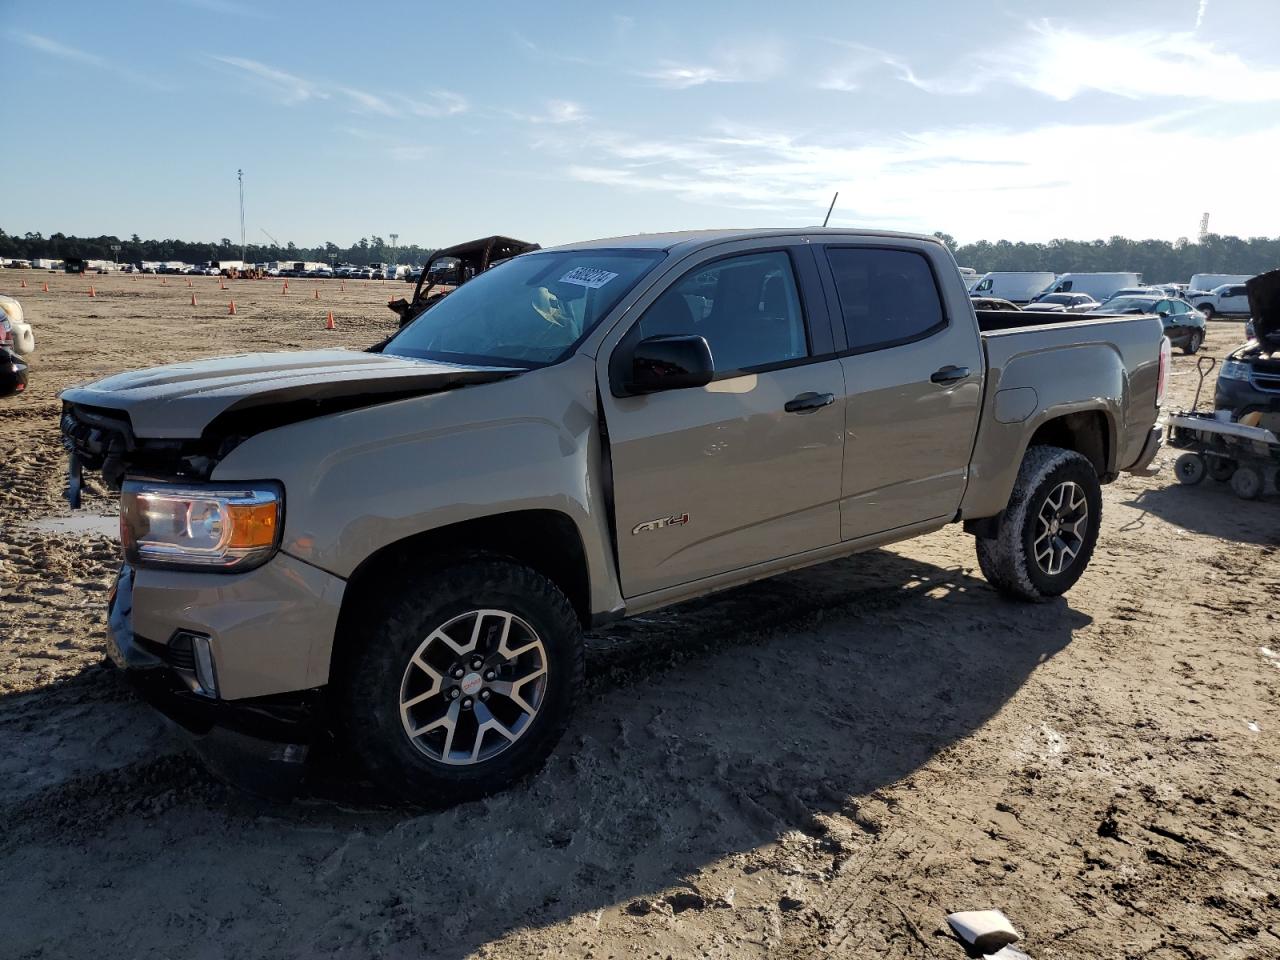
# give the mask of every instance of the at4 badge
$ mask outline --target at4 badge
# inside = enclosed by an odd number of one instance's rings
[[[687,524],[691,518],[688,513],[660,518],[637,524],[632,530],[632,535],[663,529],[669,527]]]

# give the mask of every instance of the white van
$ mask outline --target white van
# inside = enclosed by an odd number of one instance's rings
[[[1220,286],[1228,284],[1243,284],[1254,275],[1242,275],[1212,274],[1206,273],[1193,275],[1188,285],[1188,290],[1205,292],[1213,291]]]
[[[1041,294],[1062,293],[1083,293],[1093,297],[1098,302],[1104,301],[1121,289],[1142,286],[1141,274],[1133,272],[1112,272],[1108,273],[1067,273],[1060,276],[1047,288]]]
[[[1051,272],[989,272],[969,288],[969,294],[977,296],[1000,298],[1021,304],[1029,302],[1055,280],[1056,275]]]

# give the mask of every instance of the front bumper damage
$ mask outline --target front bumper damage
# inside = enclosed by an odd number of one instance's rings
[[[238,605],[226,603],[239,593],[241,614],[250,613],[243,596],[265,585],[244,582],[277,564],[278,558],[261,569],[239,577],[168,573],[122,566],[109,596],[107,654],[139,695],[182,731],[204,762],[216,775],[256,794],[278,798],[292,796],[301,780],[309,751],[323,727],[325,674],[320,683],[298,686],[311,678],[303,658],[294,681],[243,676],[244,666],[255,650],[269,662],[273,643],[282,638],[286,649],[291,648],[289,618],[271,630],[246,628],[246,617],[205,616],[212,611],[236,611]],[[207,637],[217,678],[211,691],[199,675],[190,642],[191,636]],[[202,579],[208,606],[191,604],[191,576]],[[285,570],[267,574],[272,584],[297,572],[285,563]],[[210,589],[210,579],[231,581],[225,589]],[[308,616],[292,620],[294,629],[315,619]],[[341,590],[331,604],[334,627]],[[274,692],[256,692],[253,687],[280,687]],[[323,648],[326,663],[332,635]],[[230,696],[247,690],[255,696]],[[320,620],[326,620],[330,611],[322,610]],[[231,686],[223,686],[224,674]]]

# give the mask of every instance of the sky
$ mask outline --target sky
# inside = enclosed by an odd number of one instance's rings
[[[1195,237],[1204,211],[1215,233],[1280,236],[1280,44],[1280,0],[927,0],[807,2],[487,3],[308,3],[193,0],[46,3],[0,0],[1,117],[6,149],[0,152],[0,226],[6,231],[239,241],[237,170],[244,170],[246,239],[346,246],[363,235],[434,247],[496,232],[548,244],[605,236],[706,227],[814,225],[839,190],[831,225],[950,233],[961,241]]]

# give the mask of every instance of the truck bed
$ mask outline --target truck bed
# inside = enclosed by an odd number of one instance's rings
[[[1079,321],[1100,320],[1132,319],[1146,315],[1131,314],[1121,315],[1098,313],[1062,313],[1027,311],[1000,311],[976,310],[979,330],[984,333],[1032,327],[1044,327],[1060,325]]]

